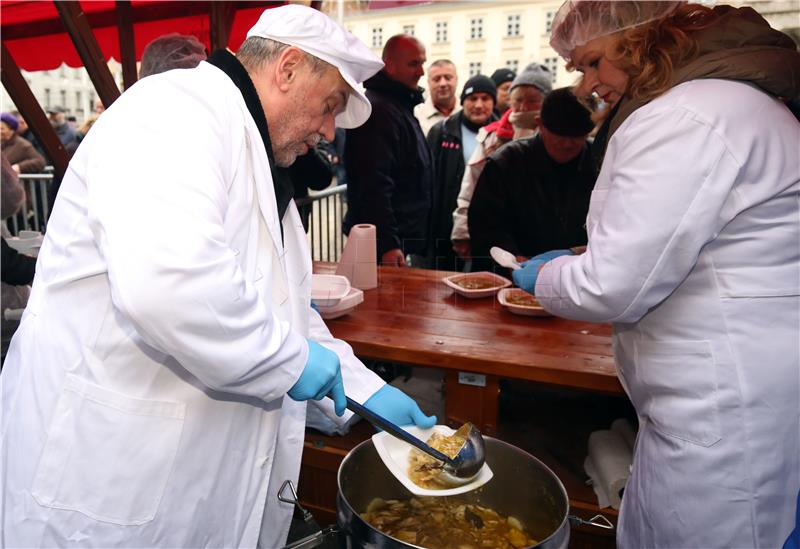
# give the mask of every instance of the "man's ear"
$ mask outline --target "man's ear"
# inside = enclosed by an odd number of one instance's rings
[[[305,63],[305,55],[303,51],[295,47],[291,46],[282,51],[275,66],[275,70],[276,82],[279,89],[284,92],[289,91],[294,82],[298,79],[300,71]]]
[[[540,115],[536,115],[534,119],[536,127],[542,127],[541,121],[541,117]]]

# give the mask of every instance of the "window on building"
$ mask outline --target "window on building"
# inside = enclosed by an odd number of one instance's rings
[[[480,62],[470,62],[469,65],[469,77],[471,77],[481,73],[482,67],[482,63]]]
[[[519,61],[517,60],[507,60],[506,63],[506,67],[511,70],[515,72],[518,72],[519,68]]]
[[[76,110],[83,110],[82,97],[82,92],[80,91],[76,91],[75,94],[75,102]]]
[[[470,22],[470,39],[474,40],[483,39],[483,18],[472,18]]]
[[[506,36],[511,37],[515,37],[520,36],[521,24],[521,14],[513,14],[507,16],[507,25]]]
[[[555,12],[546,12],[546,27],[545,31],[548,35],[551,31],[552,25],[555,15]]]
[[[415,26],[413,25],[404,25],[403,28],[403,34],[409,35],[411,36],[415,36]]]
[[[372,48],[380,48],[383,44],[383,31],[382,27],[372,27]]]
[[[52,106],[51,101],[51,91],[48,87],[44,89],[45,101],[45,108],[49,108],[48,109]]]
[[[448,23],[445,21],[440,21],[435,23],[435,43],[444,43],[448,42]]]
[[[554,84],[557,78],[558,57],[549,57],[544,59],[543,65],[548,68],[551,73],[551,79]]]
[[[60,106],[65,109],[67,109],[66,104],[67,94],[66,90],[62,89],[61,91],[60,89]]]

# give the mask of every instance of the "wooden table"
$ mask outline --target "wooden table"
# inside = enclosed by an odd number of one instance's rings
[[[379,288],[364,291],[364,303],[348,315],[327,322],[332,334],[350,344],[358,357],[422,366],[441,368],[446,371],[446,412],[450,423],[473,421],[487,434],[496,433],[498,382],[500,378],[531,381],[557,386],[614,394],[624,394],[615,373],[611,344],[611,326],[549,317],[526,317],[510,313],[493,298],[469,299],[458,295],[441,281],[449,272],[393,267],[379,267]],[[331,273],[336,269],[334,264],[316,263],[314,272]]]

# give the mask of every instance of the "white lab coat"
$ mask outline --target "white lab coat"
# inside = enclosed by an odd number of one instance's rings
[[[306,236],[294,204],[283,219],[283,245],[268,160],[257,128],[232,80],[217,68],[204,62],[197,68],[148,77],[131,88],[102,116],[81,145],[65,176],[40,255],[32,295],[0,376],[1,423],[0,482],[1,546],[150,547],[256,547],[274,547],[284,545],[293,508],[275,498],[284,479],[298,480],[307,405],[284,396],[298,378],[307,360],[306,335],[339,352],[347,394],[362,403],[384,383],[355,359],[348,345],[334,339],[310,304],[311,261]]]
[[[641,421],[632,473],[626,487],[619,521],[618,544],[622,548],[747,547],[779,547],[792,529],[794,504],[800,480],[800,126],[783,104],[746,83],[708,79],[683,83],[633,113],[613,135],[591,201],[587,222],[589,244],[585,255],[559,258],[545,265],[536,283],[536,296],[547,310],[564,317],[614,323],[614,349],[618,373]]]

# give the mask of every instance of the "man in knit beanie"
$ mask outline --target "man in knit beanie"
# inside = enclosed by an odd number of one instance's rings
[[[481,129],[477,137],[478,145],[475,151],[468,161],[457,200],[457,205],[453,215],[453,227],[451,235],[454,249],[461,259],[471,256],[471,250],[468,226],[468,213],[475,186],[488,157],[502,145],[512,140],[529,137],[535,134],[537,121],[544,96],[552,90],[552,79],[550,71],[544,66],[534,62],[525,67],[509,84],[510,109],[505,112],[499,121],[490,124]]]
[[[501,117],[510,106],[510,99],[509,95],[510,91],[511,83],[517,75],[513,70],[504,67],[496,70],[492,73],[491,78],[497,89],[497,103],[495,107],[495,116]]]
[[[433,156],[435,173],[429,261],[431,267],[444,270],[462,270],[464,265],[454,252],[450,238],[453,224],[453,213],[456,207],[456,202],[467,161],[477,146],[477,134],[481,127],[492,121],[494,117],[493,110],[497,96],[496,87],[490,78],[480,74],[472,77],[465,83],[461,96],[462,110],[435,125],[428,134],[428,141]]]

